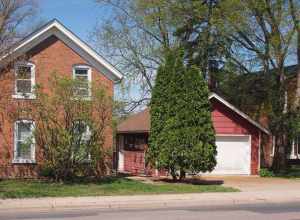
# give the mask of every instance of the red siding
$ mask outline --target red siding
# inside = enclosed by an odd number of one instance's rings
[[[166,176],[167,172],[164,170],[159,170],[157,171],[153,168],[149,166],[146,166],[145,161],[145,152],[143,151],[123,151],[124,155],[124,171],[132,174],[137,175],[142,174],[152,176],[158,175],[159,176]]]
[[[123,151],[124,153],[124,170],[125,172],[129,172],[133,174],[140,174],[144,172],[145,172],[145,155],[144,151]]]
[[[251,135],[251,175],[258,175],[259,165],[259,134],[260,130],[238,114],[226,106],[222,103],[214,99],[211,99],[212,109],[212,119],[214,128],[217,135]],[[144,156],[144,152],[128,152],[128,151],[124,153],[124,170],[133,174],[137,174],[145,172],[144,161],[138,163]],[[152,168],[152,172],[148,172],[153,175],[155,173]]]

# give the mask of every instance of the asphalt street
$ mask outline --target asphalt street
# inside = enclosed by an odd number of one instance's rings
[[[267,219],[276,220],[300,220],[300,203],[294,202],[295,203],[260,204],[217,206],[204,207],[200,205],[199,206],[187,207],[183,206],[179,208],[170,208],[148,209],[143,208],[139,209],[100,209],[94,208],[72,209],[68,209],[30,210],[20,210],[0,211],[0,220],[72,220],[114,220],[118,219],[127,220],[135,220],[139,219],[152,220],[172,220],[199,220],[203,219],[214,220],[218,219],[227,220],[269,220]]]

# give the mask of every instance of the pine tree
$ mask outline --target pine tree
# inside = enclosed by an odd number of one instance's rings
[[[170,170],[172,176],[176,180],[178,171],[180,174],[180,179],[184,178],[187,171],[195,173],[200,172],[211,171],[214,167],[216,163],[215,157],[216,151],[214,131],[211,120],[210,106],[208,98],[208,88],[199,70],[193,67],[186,67],[183,62],[183,53],[179,51],[167,53],[165,64],[159,68],[153,91],[150,109],[151,117],[151,126],[149,146],[147,157],[157,169],[163,168]]]

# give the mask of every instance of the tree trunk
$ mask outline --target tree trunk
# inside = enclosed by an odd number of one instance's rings
[[[295,109],[299,108],[300,100],[300,34],[298,38],[299,43],[298,41],[298,46],[297,50],[298,52],[298,56],[297,61],[298,59],[297,66],[297,78],[296,87],[297,85],[296,90],[295,98],[294,109]]]
[[[171,175],[173,180],[176,181],[177,181],[177,176],[176,171],[173,167],[170,169],[170,173]]]
[[[292,17],[293,22],[296,29],[297,37],[297,70],[296,68],[297,74],[297,78],[296,91],[295,98],[294,107],[295,111],[298,107],[299,109],[300,99],[300,21],[298,16],[297,15],[297,8],[295,2],[292,0],[289,1],[290,6],[290,10]]]
[[[180,181],[184,180],[186,176],[186,172],[182,169],[180,171],[180,175],[179,179]]]
[[[288,135],[288,131],[285,124],[286,116],[288,109],[287,96],[287,92],[285,84],[285,78],[283,64],[279,75],[277,81],[279,90],[278,93],[278,98],[276,97],[278,100],[275,104],[274,109],[276,109],[275,114],[278,118],[274,119],[276,120],[275,137],[276,137],[275,142],[275,149],[273,161],[272,166],[272,170],[276,173],[283,172],[287,170],[287,163]]]
[[[286,148],[287,150],[286,142],[287,142],[285,134],[279,134],[277,135],[276,136],[274,157],[272,165],[272,170],[276,173],[278,173],[283,172],[287,170],[287,159],[286,154],[287,156]]]
[[[212,0],[209,0],[208,5],[208,11],[207,22],[208,20],[207,27],[207,35],[206,56],[206,77],[208,84],[208,85],[210,89],[214,87],[214,85],[212,85],[213,80],[212,78],[210,65],[211,59],[211,53],[210,55],[211,49],[211,22],[212,12],[213,4]]]

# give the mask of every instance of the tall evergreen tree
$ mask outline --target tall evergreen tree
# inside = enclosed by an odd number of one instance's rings
[[[148,153],[148,158],[156,168],[161,168],[170,170],[172,176],[176,180],[178,171],[180,174],[180,179],[184,178],[187,171],[195,173],[202,171],[203,172],[210,171],[215,167],[216,163],[215,157],[216,153],[214,130],[212,125],[209,100],[208,99],[209,92],[205,81],[197,68],[191,67],[186,67],[183,62],[183,52],[169,52],[166,58],[166,62],[159,68],[152,96],[151,105],[151,122],[150,141]]]

